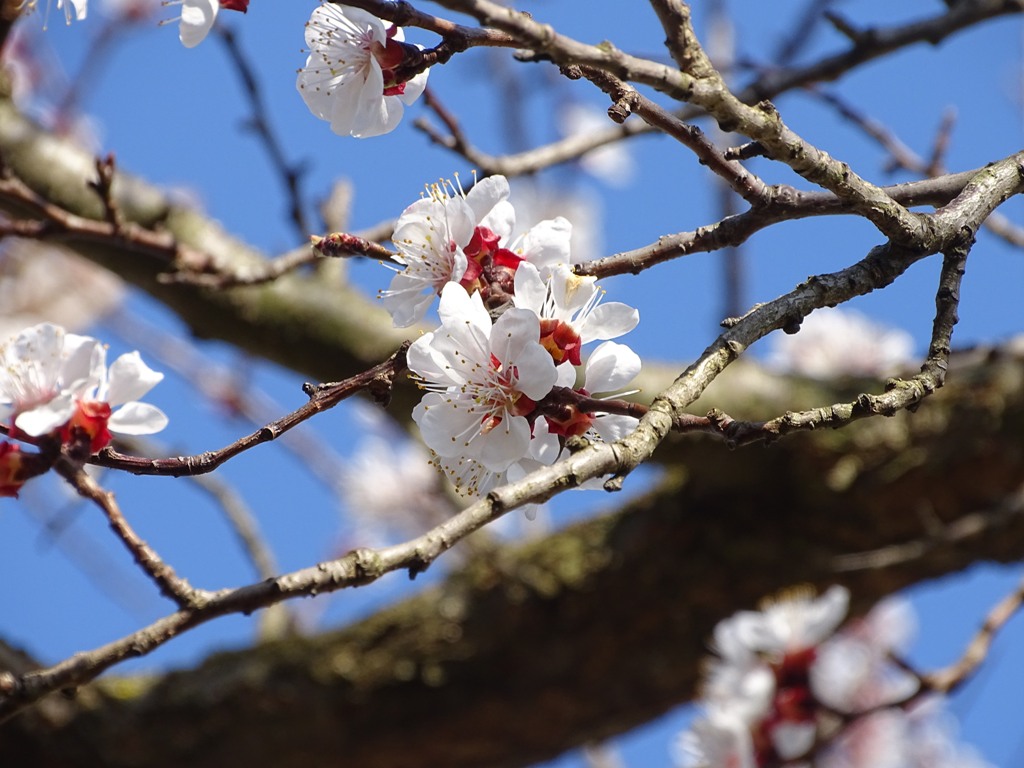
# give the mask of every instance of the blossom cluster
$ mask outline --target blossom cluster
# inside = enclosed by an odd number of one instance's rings
[[[885,600],[868,615],[839,629],[847,613],[849,593],[836,585],[816,599],[809,590],[792,592],[764,605],[761,611],[742,611],[715,627],[713,649],[717,655],[707,666],[702,702],[704,713],[679,740],[680,763],[687,768],[755,768],[778,765],[829,768],[983,768],[986,764],[972,752],[953,742],[943,721],[941,699],[919,696],[919,678],[894,663],[912,634],[912,618],[905,602]]]
[[[137,401],[162,379],[164,375],[149,368],[137,352],[123,354],[108,366],[106,360],[106,346],[93,338],[70,333],[55,324],[42,323],[23,330],[0,347],[0,421],[5,422],[9,437],[42,445],[60,445],[94,454],[111,442],[111,432],[132,435],[152,434],[167,425],[167,417],[157,407]],[[30,467],[36,459],[35,454],[26,454],[16,443],[4,442],[0,444],[0,496],[14,496],[32,473]]]
[[[620,438],[636,421],[627,416],[583,410],[577,406],[578,397],[614,392],[628,385],[640,371],[640,358],[626,346],[612,341],[637,326],[639,312],[623,303],[600,303],[603,293],[594,279],[572,273],[570,248],[571,224],[563,218],[542,221],[515,238],[516,221],[507,180],[500,175],[479,180],[467,194],[458,182],[437,184],[399,216],[392,239],[398,251],[396,273],[381,297],[396,326],[406,327],[422,320],[438,295],[440,327],[414,341],[407,354],[408,365],[426,393],[412,415],[436,462],[463,495],[477,495],[505,478],[514,479],[537,465],[552,463],[560,454],[565,437],[584,436],[595,440]],[[583,346],[600,341],[585,363],[583,386],[577,387],[578,369],[584,367]]]

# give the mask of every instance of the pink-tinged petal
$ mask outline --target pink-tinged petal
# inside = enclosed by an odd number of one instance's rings
[[[527,232],[517,248],[526,259],[540,268],[551,268],[560,263],[565,264],[571,263],[570,244],[572,229],[571,223],[562,216],[549,220],[541,221]]]
[[[30,436],[37,437],[47,434],[64,425],[72,416],[75,410],[75,401],[71,393],[64,393],[50,401],[18,415],[15,420],[15,426]]]
[[[598,346],[588,359],[585,370],[585,388],[592,393],[604,393],[613,392],[625,388],[641,371],[641,361],[639,356],[628,347],[609,340]]]
[[[203,41],[212,28],[219,10],[219,0],[184,0],[179,28],[179,39],[185,47],[190,48],[197,46]]]
[[[147,403],[133,402],[128,402],[112,414],[108,422],[109,429],[114,432],[130,435],[143,435],[156,433],[164,429],[168,423],[168,417],[159,409]]]
[[[602,340],[616,338],[634,329],[639,321],[639,311],[623,303],[615,302],[599,304],[593,311],[588,314],[579,331],[580,335],[586,340]]]
[[[108,374],[109,378],[106,400],[113,407],[136,400],[144,395],[163,379],[165,375],[150,368],[143,362],[139,353],[135,351],[119,356],[110,367]]]

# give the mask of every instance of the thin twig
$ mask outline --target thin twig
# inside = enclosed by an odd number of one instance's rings
[[[176,575],[172,567],[163,561],[155,551],[133,530],[124,517],[112,493],[103,490],[78,464],[62,456],[55,465],[56,471],[67,480],[79,495],[94,502],[104,512],[112,529],[131,554],[134,560],[157,585],[161,593],[172,600],[182,609],[199,607],[211,594],[191,587],[186,580]]]
[[[701,164],[706,166],[730,188],[754,207],[759,207],[765,203],[769,196],[766,185],[756,176],[748,171],[738,161],[726,159],[723,154],[705,135],[698,127],[686,124],[616,77],[600,70],[589,67],[569,68],[565,70],[568,77],[573,78],[577,72],[595,84],[612,99],[613,105],[609,110],[609,115],[617,122],[623,122],[629,114],[634,113],[641,117],[644,121],[669,135],[693,151]]]
[[[927,690],[948,694],[966,682],[977,670],[987,657],[993,641],[998,632],[1024,604],[1024,579],[1021,579],[1015,590],[998,603],[989,613],[982,626],[968,645],[960,660],[942,670],[923,676],[923,682]]]
[[[204,474],[214,470],[230,459],[257,446],[271,441],[320,412],[330,409],[343,400],[366,388],[378,401],[387,402],[394,376],[405,368],[405,345],[384,362],[360,374],[336,383],[303,386],[310,400],[302,407],[221,449],[193,456],[158,459],[151,459],[124,455],[107,448],[91,458],[90,464],[124,470],[137,475],[153,475],[178,477]]]

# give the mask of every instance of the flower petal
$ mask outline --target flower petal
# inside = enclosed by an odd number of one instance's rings
[[[113,407],[136,400],[144,395],[163,379],[164,375],[148,367],[142,360],[138,351],[120,355],[110,367],[106,400]]]
[[[193,48],[203,41],[210,31],[215,21],[220,6],[218,0],[184,0],[179,28],[179,39],[186,48]]]
[[[159,432],[167,426],[168,418],[161,410],[150,404],[137,402],[128,402],[112,414],[108,421],[108,426],[111,431],[129,435],[143,435]]]
[[[592,393],[603,393],[614,392],[627,386],[641,371],[641,361],[638,355],[625,345],[610,341],[598,345],[588,360],[585,369],[585,388]]]

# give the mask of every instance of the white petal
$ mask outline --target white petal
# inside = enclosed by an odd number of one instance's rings
[[[357,72],[349,73],[331,83],[329,92],[330,98],[330,112],[331,130],[338,135],[350,135],[359,128],[360,111],[366,109],[363,105],[364,99],[383,101],[382,90],[372,91],[366,87],[366,81],[373,69],[373,65],[369,64]],[[376,71],[381,83],[380,66],[376,65]]]
[[[514,303],[516,307],[527,309],[540,316],[547,296],[547,286],[536,267],[528,262],[522,262],[516,270],[514,277]]]
[[[598,346],[591,355],[586,364],[585,387],[590,393],[603,393],[614,392],[627,386],[641,371],[641,361],[638,355],[625,345],[609,341]]]
[[[593,340],[602,340],[616,338],[634,329],[639,321],[639,311],[623,303],[615,302],[601,304],[589,313],[579,331],[581,337],[588,341]]]
[[[502,206],[497,212],[493,222],[487,218],[500,203],[507,202],[510,192],[509,185],[505,176],[495,175],[483,179],[476,183],[466,195],[466,200],[473,210],[474,220],[482,225],[487,226],[500,235],[502,234],[492,224],[501,227],[508,217],[508,208]]]
[[[541,221],[527,232],[520,243],[519,250],[524,258],[542,269],[551,268],[560,263],[569,264],[571,260],[570,245],[572,226],[570,222],[561,216],[550,220]]]
[[[564,362],[556,367],[557,378],[554,386],[575,388],[577,379],[577,371],[575,367],[567,362]]]
[[[62,379],[68,385],[80,380],[102,378],[104,371],[100,370],[105,359],[105,353],[100,357],[96,347],[103,347],[95,338],[74,334],[65,334],[63,349],[64,362],[62,368]]]
[[[114,432],[131,435],[142,435],[156,433],[165,428],[168,422],[167,416],[159,409],[147,403],[128,402],[112,414],[108,422],[109,429]]]
[[[460,350],[462,355],[478,362],[486,362],[489,356],[492,322],[479,294],[469,295],[460,284],[449,282],[442,290],[438,313],[445,330],[455,343],[462,344],[465,348]]]
[[[491,351],[505,367],[514,366],[518,370],[516,388],[534,400],[539,400],[549,393],[558,377],[551,355],[539,344],[539,321],[536,315],[527,310],[515,308],[505,311],[495,324],[491,337]]]
[[[394,326],[400,328],[409,327],[422,319],[435,297],[434,292],[425,292],[426,285],[421,280],[417,280],[404,273],[398,273],[392,280],[388,289],[384,294],[382,300],[384,306],[392,316]]]
[[[561,452],[561,445],[556,435],[550,433],[546,419],[540,418],[535,421],[533,429],[533,436],[529,448],[529,456],[541,464],[546,465],[551,465],[557,460]],[[509,478],[512,479],[513,474],[510,467]]]
[[[428,381],[449,385],[458,385],[464,383],[464,379],[457,371],[453,369],[444,353],[437,349],[438,335],[434,333],[428,333],[416,340],[410,347],[407,353],[407,364],[410,371]]]
[[[510,465],[526,456],[529,450],[530,440],[530,426],[524,417],[512,417],[502,421],[497,427],[473,441],[472,449],[480,451],[475,458],[492,472],[502,472],[508,469]]]
[[[15,420],[15,425],[27,434],[36,437],[44,435],[64,425],[73,416],[75,409],[75,400],[71,394],[66,393],[33,409],[24,412],[18,415]]]
[[[384,84],[382,70],[374,58],[366,72],[366,78],[357,98],[356,115],[353,122],[352,135],[358,138],[372,137],[389,133],[398,125],[404,110],[402,103],[397,97],[384,95]]]
[[[108,374],[109,378],[106,400],[112,407],[135,400],[143,396],[165,377],[162,373],[152,370],[143,362],[139,353],[135,351],[120,356],[110,367]]]
[[[477,436],[481,423],[481,414],[472,408],[470,402],[460,401],[440,393],[427,393],[413,411],[413,418],[419,427],[424,443],[439,455],[445,457],[466,456],[471,453],[469,443]]]
[[[210,31],[215,21],[220,6],[218,0],[184,0],[179,28],[179,39],[186,48],[193,48],[203,41]]]

